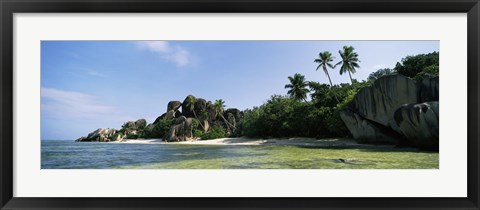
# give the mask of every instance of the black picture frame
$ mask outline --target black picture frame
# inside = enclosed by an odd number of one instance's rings
[[[1,54],[0,58],[1,70],[1,82],[0,89],[1,107],[0,154],[1,158],[0,173],[0,209],[162,209],[479,209],[479,151],[478,136],[480,130],[478,126],[479,112],[478,98],[479,93],[479,20],[480,6],[478,0],[412,0],[406,1],[392,0],[278,0],[119,0],[0,0],[1,18]],[[256,13],[260,12],[273,13],[285,12],[292,13],[354,13],[467,13],[468,23],[468,147],[468,196],[464,198],[305,198],[39,198],[13,197],[13,132],[13,111],[15,107],[13,100],[13,13],[157,13],[200,13],[204,12],[223,13]]]

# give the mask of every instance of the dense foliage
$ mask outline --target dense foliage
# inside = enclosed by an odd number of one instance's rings
[[[248,109],[244,112],[244,116],[237,127],[237,135],[243,136],[268,138],[269,137],[292,137],[296,136],[322,138],[323,137],[345,137],[350,135],[339,115],[339,110],[343,108],[353,97],[361,87],[368,85],[367,82],[360,83],[335,85],[331,91],[328,85],[310,81],[309,85],[311,92],[312,101],[308,102],[301,102],[284,96],[274,95],[263,105],[252,109]],[[334,91],[342,102],[340,104],[336,102]]]
[[[144,130],[144,137],[147,138],[163,138],[164,135],[168,132],[170,128],[174,123],[174,119],[159,119],[158,122],[151,124],[148,125]]]
[[[387,68],[383,68],[371,73],[368,77],[368,81],[373,81],[383,76],[394,74],[397,72],[393,69]]]
[[[434,52],[427,54],[421,54],[413,56],[408,56],[402,59],[400,63],[398,61],[394,69],[398,73],[404,75],[411,78],[417,78],[424,74],[438,75],[439,71],[439,52]]]
[[[290,97],[298,101],[301,101],[306,100],[307,94],[308,92],[307,83],[305,80],[305,76],[298,73],[295,73],[293,77],[289,76],[288,78],[290,82],[290,84],[285,85],[285,88],[289,89],[287,93],[291,96]]]
[[[225,128],[221,126],[217,125],[215,125],[211,127],[208,132],[202,134],[201,137],[202,140],[215,139],[219,138],[223,138],[227,137],[227,132]]]
[[[198,120],[194,119],[192,121],[192,131],[193,129],[192,133],[194,137],[201,137],[204,133],[203,129],[204,128],[200,127],[200,122],[199,124]]]

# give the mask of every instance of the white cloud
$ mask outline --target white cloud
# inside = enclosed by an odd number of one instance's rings
[[[171,50],[171,48],[168,42],[164,41],[142,41],[138,42],[138,44],[140,47],[148,50],[154,52],[165,53],[169,53]]]
[[[180,46],[173,46],[166,41],[140,41],[138,42],[137,43],[138,47],[143,50],[147,50],[151,52],[158,53],[161,57],[162,58],[171,62],[173,62],[178,66],[182,67],[188,65],[192,63],[192,57],[190,53],[184,48]]]
[[[191,64],[189,52],[184,49],[180,47],[176,47],[176,50],[170,56],[169,54],[169,59],[175,62],[177,65],[182,66],[188,65],[190,62]]]
[[[42,87],[41,90],[42,103],[41,108],[44,113],[51,117],[61,118],[63,119],[68,118],[70,119],[75,118],[79,118],[83,119],[88,118],[96,118],[104,116],[109,116],[119,114],[115,107],[105,105],[100,103],[98,97],[91,95],[78,92],[61,90],[52,88],[48,88]]]

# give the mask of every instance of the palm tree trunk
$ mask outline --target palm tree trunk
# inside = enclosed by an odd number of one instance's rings
[[[340,102],[335,92],[334,90],[333,92],[333,85],[330,77],[328,72],[324,66],[325,73],[326,73],[329,80],[331,87],[330,85],[330,89],[334,95],[335,99],[336,99],[337,103],[341,103]]]
[[[220,115],[221,117],[229,128],[231,130],[233,130],[232,127],[234,128],[236,127],[232,125],[228,122],[229,121],[225,119],[223,115]]]
[[[348,71],[350,79],[351,79],[351,84],[353,84],[353,81],[350,71]]]
[[[203,127],[201,120],[200,122],[200,118],[199,120],[194,110],[192,110],[193,113],[195,117],[199,122],[199,124],[202,128],[204,131],[205,129],[204,125]]]

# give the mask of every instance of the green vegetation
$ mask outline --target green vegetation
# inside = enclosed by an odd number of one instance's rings
[[[295,73],[293,77],[289,76],[288,78],[290,82],[291,83],[284,86],[289,89],[287,93],[289,94],[292,99],[299,101],[306,101],[307,94],[309,91],[307,87],[308,84],[305,81],[305,76],[298,73]]]
[[[202,140],[215,139],[219,138],[223,138],[227,137],[227,132],[225,128],[221,126],[217,125],[215,125],[211,127],[208,132],[202,134],[201,137]]]
[[[380,69],[375,72],[371,73],[368,78],[369,81],[373,81],[383,76],[393,74],[400,74],[414,79],[418,79],[425,75],[438,76],[439,74],[439,52],[433,52],[428,54],[421,54],[413,56],[408,56],[402,59],[401,62],[397,62],[396,66],[393,69],[389,68]]]
[[[193,133],[193,137],[197,137],[200,138],[204,133],[202,130],[198,129],[194,129]]]
[[[174,124],[174,120],[172,119],[158,119],[160,120],[156,123],[148,125],[144,130],[144,137],[147,138],[163,138],[164,135],[169,132],[170,127]]]
[[[394,69],[397,73],[404,75],[411,78],[417,78],[425,74],[438,75],[439,71],[439,52],[434,52],[427,54],[421,54],[413,56],[408,56],[402,59],[400,63],[398,61]]]
[[[223,114],[225,106],[225,101],[221,100],[223,99],[219,99],[215,101],[213,105],[215,112],[215,116],[217,116]]]
[[[380,69],[375,72],[371,73],[368,78],[369,81],[373,81],[383,76],[393,74],[400,74],[414,79],[418,79],[425,75],[438,76],[439,74],[439,52],[433,52],[428,54],[421,54],[413,56],[408,56],[402,59],[401,62],[397,62],[396,66],[393,69],[389,68]]]
[[[193,132],[192,130],[193,137],[201,137],[204,133],[203,129],[200,126],[198,120],[194,119],[192,121],[192,126]]]
[[[135,123],[139,123],[137,125],[137,129],[142,130],[147,126],[147,123],[145,119],[141,119],[139,120]]]
[[[380,69],[370,74],[367,79],[369,81],[374,81],[379,78],[383,76],[394,74],[397,72],[393,69],[387,68],[382,68],[384,69]]]
[[[348,137],[350,134],[341,119],[338,112],[352,99],[359,89],[369,85],[369,82],[336,85],[332,88],[328,85],[310,81],[309,86],[312,100],[308,102],[301,102],[288,97],[276,95],[272,96],[267,102],[259,107],[255,107],[244,111],[244,116],[237,126],[237,135],[241,136],[269,138],[270,137],[292,137],[296,136],[322,138],[325,137]],[[339,100],[342,102],[337,104],[334,92],[337,93]]]
[[[333,87],[333,85],[329,74],[327,68],[327,66],[333,69],[334,67],[331,63],[331,61],[332,63],[334,58],[330,52],[327,51],[319,53],[319,58],[315,59],[314,62],[319,63],[319,64],[316,69],[317,70],[321,67],[324,71],[328,78],[329,79],[330,87]],[[331,92],[334,94],[335,98],[338,103],[340,102],[338,98],[335,94],[335,92]]]
[[[354,48],[351,46],[345,46],[344,45],[343,50],[344,51],[340,50],[339,53],[342,59],[342,61],[338,62],[335,66],[342,64],[339,72],[341,76],[344,72],[348,72],[352,84],[354,83],[354,79],[353,81],[351,74],[356,72],[356,68],[360,67],[358,63],[361,61],[358,59],[358,55],[355,51],[354,53]]]

